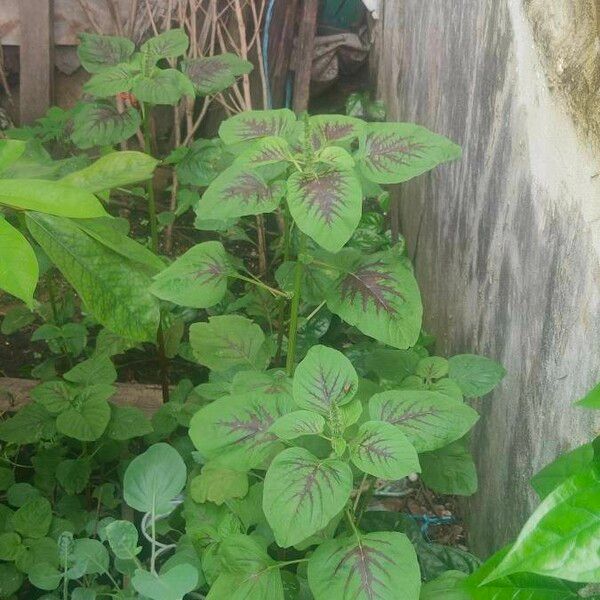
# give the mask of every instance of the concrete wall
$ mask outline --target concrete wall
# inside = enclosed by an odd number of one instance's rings
[[[401,187],[402,226],[415,262],[425,304],[425,326],[438,337],[438,351],[447,354],[471,351],[497,358],[509,372],[499,391],[479,403],[483,416],[473,440],[480,477],[480,491],[465,507],[473,549],[484,556],[507,542],[518,530],[536,504],[528,484],[529,477],[564,450],[590,438],[600,427],[599,415],[573,408],[572,403],[600,378],[600,152],[597,144],[600,103],[597,95],[600,66],[596,1],[588,0],[384,0],[379,28],[378,84],[380,96],[387,101],[390,119],[415,121],[456,140],[464,148],[463,160]]]

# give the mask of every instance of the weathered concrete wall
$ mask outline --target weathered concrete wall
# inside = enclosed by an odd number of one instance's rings
[[[596,2],[590,0],[385,0],[380,26],[378,79],[380,95],[387,101],[391,119],[415,121],[451,137],[464,147],[462,162],[444,167],[401,187],[402,226],[414,259],[424,298],[427,330],[437,335],[441,353],[473,351],[497,358],[509,371],[499,390],[479,404],[483,415],[473,440],[480,477],[480,491],[466,506],[473,549],[485,555],[511,539],[536,504],[527,480],[560,452],[590,438],[600,426],[597,415],[572,408],[572,402],[600,378],[600,153],[597,142],[600,104],[597,97],[599,69]]]

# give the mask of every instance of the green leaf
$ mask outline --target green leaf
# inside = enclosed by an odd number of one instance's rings
[[[461,389],[465,397],[469,398],[482,396],[490,392],[502,379],[507,371],[498,363],[485,357],[481,356],[465,354],[454,356],[449,359],[449,377],[457,383]]]
[[[68,494],[78,494],[82,492],[88,484],[91,472],[91,464],[89,459],[84,458],[78,459],[68,459],[61,462],[58,466],[56,472],[56,477],[58,481]]]
[[[223,315],[209,318],[208,323],[195,323],[190,326],[190,342],[194,355],[198,362],[215,371],[225,371],[238,367],[250,368],[259,370],[265,367],[267,359],[271,357],[264,354],[265,336],[260,327],[248,319],[237,315]]]
[[[27,146],[25,142],[23,141],[4,139],[0,139],[0,173],[5,169],[18,160],[23,154]]]
[[[35,320],[36,316],[30,309],[25,306],[15,306],[7,311],[0,326],[0,333],[8,336],[32,324]],[[20,266],[24,265],[21,261]],[[2,226],[0,223],[0,229]]]
[[[303,448],[290,448],[278,454],[271,464],[266,474],[264,483],[263,510],[269,524],[273,530],[278,545],[285,548],[299,543],[321,530],[343,509],[350,496],[353,480],[351,469],[346,462],[335,459],[319,459]]]
[[[15,479],[13,471],[7,467],[0,467],[0,491],[6,490],[10,487],[15,483]]]
[[[248,493],[248,477],[247,473],[239,471],[219,465],[218,462],[204,465],[200,475],[196,476],[191,482],[190,493],[195,502],[203,503],[208,501],[220,505],[226,501],[235,498],[242,498]]]
[[[435,451],[422,453],[419,457],[422,469],[421,477],[428,487],[441,494],[468,496],[476,492],[478,483],[476,469],[471,455],[466,446],[466,442],[464,438]]]
[[[182,185],[192,185],[202,187],[208,186],[217,176],[230,166],[232,158],[225,150],[222,141],[219,139],[208,140],[204,139],[198,139],[193,142],[185,155],[176,165],[176,170],[179,180]],[[195,201],[199,198],[196,194]]]
[[[168,513],[173,509],[171,502],[181,491],[185,485],[187,473],[185,464],[179,453],[170,445],[163,443],[153,445],[142,454],[138,456],[129,464],[125,473],[123,487],[125,500],[129,506],[141,512]]]
[[[203,96],[215,94],[226,89],[234,84],[237,76],[250,73],[254,66],[248,61],[241,59],[237,55],[229,53],[219,55],[197,58],[185,61],[183,67],[183,71],[193,83],[198,94]]]
[[[600,474],[596,468],[591,467],[584,471],[576,474],[565,481],[545,498],[524,526],[515,543],[503,560],[485,580],[487,582],[516,573],[526,571],[535,574],[586,583],[600,583]]]
[[[28,573],[28,577],[31,584],[40,589],[47,591],[55,590],[59,585],[62,580],[62,573],[57,570],[57,568],[46,562],[34,563]]]
[[[21,408],[17,414],[7,420],[0,422],[0,439],[8,443],[21,444],[28,444],[35,443],[43,439],[48,439],[54,435],[56,431],[54,417],[42,406],[36,403],[32,403]]]
[[[324,543],[310,557],[308,567],[308,577],[310,588],[316,600],[396,600],[419,600],[420,577],[416,554],[408,538],[401,533],[389,532],[379,532],[355,537],[335,539]]]
[[[299,410],[286,414],[279,418],[271,425],[270,430],[273,433],[280,439],[285,440],[292,440],[305,435],[319,435],[324,431],[325,421],[321,415],[309,410]]]
[[[590,409],[600,409],[600,382],[595,387],[576,403],[583,408]]]
[[[33,298],[39,275],[39,269],[37,259],[33,250],[26,238],[0,215],[0,252],[2,259],[0,266],[0,288],[25,302],[30,309],[33,305]]]
[[[346,145],[358,138],[363,134],[366,124],[362,121],[353,117],[342,115],[317,115],[309,118],[309,122],[311,133],[313,148],[317,149],[325,145],[338,144]]]
[[[361,332],[389,345],[402,349],[415,345],[420,333],[422,314],[422,307],[419,289],[411,268],[407,261],[393,249],[364,257],[359,251],[349,250],[336,257],[336,269],[341,272],[334,285],[327,293],[327,307],[348,323],[358,328]]]
[[[61,381],[50,381],[41,384],[32,389],[30,395],[31,399],[43,406],[47,411],[53,414],[58,414],[70,407],[72,401],[74,396],[74,392],[68,385]]]
[[[220,464],[243,471],[260,467],[283,448],[275,435],[269,431],[272,424],[281,416],[289,412],[291,403],[287,400],[255,392],[235,397],[228,397],[217,400],[200,409],[191,419],[189,434],[195,446],[205,460],[218,459]]]
[[[88,395],[83,394],[72,403],[71,407],[60,413],[57,418],[56,423],[57,430],[64,435],[82,441],[94,441],[100,438],[105,430],[110,418],[110,407],[107,401],[102,397],[94,397],[93,392],[88,392]]]
[[[449,367],[448,361],[444,358],[435,356],[429,356],[431,357],[426,357],[420,360],[416,367],[415,372],[416,375],[425,379],[430,380],[439,379],[448,375]]]
[[[123,337],[137,341],[155,341],[159,318],[159,301],[149,292],[150,278],[118,255],[97,242],[82,231],[72,222],[37,213],[28,213],[27,221],[30,232],[82,298],[87,307],[101,324]]]
[[[6,498],[8,503],[12,506],[17,507],[21,507],[27,503],[28,501],[41,495],[39,490],[28,483],[22,482],[11,484],[7,492]]]
[[[369,402],[369,411],[372,419],[388,422],[395,426],[406,435],[418,452],[423,452],[436,450],[463,437],[473,426],[477,421],[479,416],[475,410],[465,404],[450,399],[436,392],[404,390],[391,390],[374,395]]]
[[[351,461],[361,470],[378,478],[390,480],[397,480],[416,472],[420,472],[419,460],[415,448],[404,434],[392,425],[379,421],[369,421],[362,424],[355,439],[349,443]]]
[[[269,183],[265,180],[259,171],[250,171],[242,165],[234,165],[227,169],[212,182],[202,196],[195,209],[198,218],[214,220],[222,220],[264,213],[273,211],[279,204],[284,192],[284,188],[281,182]]]
[[[466,577],[465,573],[458,571],[451,570],[444,573],[439,577],[433,581],[425,583],[421,589],[420,600],[473,600],[475,597],[468,593],[461,585]],[[501,598],[496,599],[501,600]]]
[[[28,501],[13,514],[11,518],[11,524],[15,531],[24,537],[31,538],[42,538],[48,533],[52,519],[52,509],[49,501],[42,497],[36,497]]]
[[[18,571],[14,565],[10,564],[0,564],[0,597],[5,598],[9,598],[20,589],[23,583],[23,575]]]
[[[122,37],[84,33],[79,34],[80,43],[77,49],[78,56],[84,69],[90,73],[97,73],[109,67],[115,66],[120,63],[127,62],[133,53],[135,49],[134,43],[128,39]]]
[[[255,371],[240,371],[235,374],[231,383],[231,395],[235,396],[245,394],[249,392],[260,392],[270,397],[288,401],[292,401],[292,381],[283,370],[273,369],[265,372]]]
[[[139,112],[133,107],[127,107],[121,113],[113,104],[103,103],[90,103],[84,105],[75,115],[73,121],[73,131],[70,138],[78,148],[86,149],[98,146],[112,146],[135,135],[141,124],[141,118]]]
[[[240,113],[222,122],[219,131],[219,135],[225,144],[229,145],[270,136],[289,138],[293,135],[297,118],[290,109],[278,109],[276,110],[248,111]]]
[[[0,560],[7,561],[14,561],[21,547],[21,539],[20,535],[14,532],[8,532],[0,534]]]
[[[136,570],[132,579],[132,585],[136,591],[151,600],[182,600],[187,593],[192,591],[196,588],[198,581],[198,572],[196,568],[189,564],[181,564],[175,566],[159,575],[155,574],[139,569]]]
[[[230,259],[221,242],[215,241],[208,241],[194,246],[182,255],[167,268],[154,277],[154,281],[151,287],[151,292],[159,298],[183,306],[194,308],[207,308],[213,306],[222,300],[227,290],[227,277],[235,273],[232,267]]]
[[[158,161],[149,155],[135,151],[120,151],[110,153],[103,156],[90,165],[66,176],[60,182],[77,188],[96,193],[151,179]]]
[[[111,360],[105,356],[97,356],[86,360],[78,364],[63,375],[64,379],[76,383],[82,384],[86,386],[96,384],[111,384],[115,382],[117,378],[117,372]]]
[[[116,557],[124,560],[128,560],[132,559],[140,553],[142,548],[138,546],[138,533],[134,524],[128,521],[117,520],[111,523],[105,528],[106,537],[112,551]]]
[[[410,123],[368,123],[366,127],[366,132],[361,138],[358,156],[361,172],[366,178],[377,183],[401,183],[432,169],[441,163],[460,158],[461,148],[445,137],[435,134],[423,127]]]
[[[189,44],[189,39],[184,29],[171,29],[149,39],[141,45],[140,49],[141,53],[150,56],[153,60],[157,61],[161,59],[172,58],[176,58],[184,54],[188,48]]]
[[[109,67],[94,75],[90,79],[83,87],[85,92],[99,98],[105,98],[115,96],[123,92],[127,92],[131,90],[135,81],[135,77],[138,71],[133,65],[123,63],[113,67]]]
[[[235,164],[244,166],[244,168],[249,169],[255,168],[271,164],[276,164],[285,161],[289,161],[292,156],[292,151],[290,145],[284,138],[272,136],[258,139],[248,150],[244,152],[236,159]]]
[[[321,345],[317,345],[310,348],[306,356],[300,363],[295,372],[293,383],[293,394],[295,402],[300,408],[318,412],[328,417],[334,405],[341,406],[350,402],[356,393],[358,386],[358,375],[350,362],[341,352]]]
[[[107,549],[99,540],[84,538],[75,540],[71,557],[72,561],[67,572],[68,579],[79,579],[85,575],[103,574],[109,570],[109,555]]]
[[[161,69],[153,72],[151,76],[136,79],[132,88],[133,93],[139,101],[155,105],[176,105],[183,96],[195,97],[194,87],[190,80],[182,73],[175,69]]]
[[[299,229],[328,251],[337,253],[351,237],[359,223],[362,213],[362,191],[360,183],[353,171],[337,168],[330,168],[311,175],[294,172],[287,181],[287,201],[290,212]]]
[[[132,406],[122,406],[112,405],[112,411],[110,420],[106,432],[109,438],[118,441],[124,441],[150,434],[153,430],[151,422],[139,408]]]

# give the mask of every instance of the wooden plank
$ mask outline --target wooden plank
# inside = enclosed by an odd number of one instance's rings
[[[135,406],[148,415],[153,415],[162,405],[162,391],[159,385],[116,383],[117,393],[113,399],[116,404],[127,406]],[[40,383],[39,381],[15,378],[0,378],[0,413],[14,411],[31,401],[29,393],[32,389]]]
[[[20,54],[20,125],[28,124],[44,115],[52,103],[54,63],[53,56],[54,43],[53,38],[53,0],[21,0],[19,6],[19,16],[22,27]]]
[[[318,6],[318,0],[303,0],[302,15],[299,29],[295,63],[296,67],[294,90],[294,109],[297,114],[300,114],[307,110],[309,101],[311,72],[312,70],[312,60],[314,51]]]

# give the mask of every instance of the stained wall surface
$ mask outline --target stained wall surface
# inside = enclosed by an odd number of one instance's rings
[[[402,224],[423,293],[426,329],[438,337],[438,351],[449,354],[474,351],[503,362],[509,374],[496,392],[477,403],[483,415],[472,440],[480,477],[480,491],[465,506],[473,549],[485,556],[513,537],[537,503],[528,483],[531,476],[559,453],[589,439],[600,427],[596,414],[575,408],[572,403],[600,378],[600,175],[598,78],[600,74],[598,2],[584,0],[384,0],[379,24],[377,71],[379,94],[387,103],[391,120],[415,121],[450,137],[463,146],[463,159],[402,186],[400,194]]]

